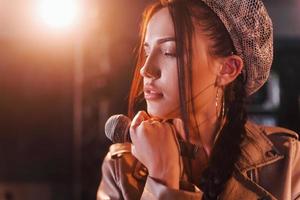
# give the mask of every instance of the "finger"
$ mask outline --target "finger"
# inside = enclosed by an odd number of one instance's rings
[[[155,124],[160,123],[163,121],[161,119],[157,118],[151,118],[146,121],[150,123],[151,124]]]
[[[176,130],[180,137],[184,140],[186,140],[186,136],[184,128],[184,124],[182,120],[178,118],[174,118],[176,119],[173,119],[173,124]]]
[[[155,118],[151,118],[147,120],[149,123],[160,121]]]
[[[150,120],[155,121],[159,121],[159,122],[163,121],[163,119],[159,117],[155,116],[149,116],[151,117]]]
[[[139,111],[135,116],[133,119],[129,130],[131,139],[133,144],[135,144],[136,136],[136,128],[140,126],[141,124],[142,123],[149,118],[148,114],[144,111]]]
[[[144,121],[150,118],[148,114],[144,111],[139,111],[135,116],[132,121],[131,126],[131,128],[134,128],[138,126]]]

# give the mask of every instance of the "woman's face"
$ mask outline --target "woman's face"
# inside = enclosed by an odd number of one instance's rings
[[[143,76],[144,90],[144,94],[147,104],[147,110],[150,115],[162,118],[175,118],[180,117],[178,78],[176,51],[175,34],[172,20],[168,8],[163,8],[153,15],[148,24],[145,36],[144,51],[145,49],[146,59],[144,65],[141,70],[141,75]],[[215,89],[213,86],[216,79],[216,70],[217,62],[209,56],[208,50],[209,40],[202,34],[200,30],[195,30],[195,36],[193,39],[193,64],[192,74],[193,84],[192,93],[193,93],[196,110],[205,113],[215,107]]]

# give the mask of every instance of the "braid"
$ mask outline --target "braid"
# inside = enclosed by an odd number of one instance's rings
[[[236,163],[241,153],[240,145],[246,133],[245,128],[245,124],[247,120],[247,115],[245,109],[245,105],[246,93],[244,85],[243,77],[240,75],[235,82],[226,89],[225,94],[225,99],[229,108],[226,112],[226,122],[214,147],[212,151],[211,159],[210,159],[208,167],[204,171],[201,178],[200,183],[200,187],[204,193],[203,200],[213,200],[217,199],[220,194],[224,189],[225,185],[229,179],[231,177],[235,167],[235,163]]]

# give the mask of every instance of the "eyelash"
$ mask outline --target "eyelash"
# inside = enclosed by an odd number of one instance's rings
[[[170,53],[166,52],[162,54],[166,55],[164,56],[177,57],[175,53]]]
[[[174,53],[162,52],[162,54],[168,57],[176,57],[178,56]],[[146,59],[149,55],[145,53],[145,57]]]

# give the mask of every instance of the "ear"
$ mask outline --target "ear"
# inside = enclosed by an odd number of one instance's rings
[[[221,69],[219,70],[216,82],[217,87],[218,86],[225,86],[230,83],[234,81],[240,73],[241,73],[244,66],[243,60],[239,56],[235,55],[232,55],[225,58],[224,59],[221,65]]]

